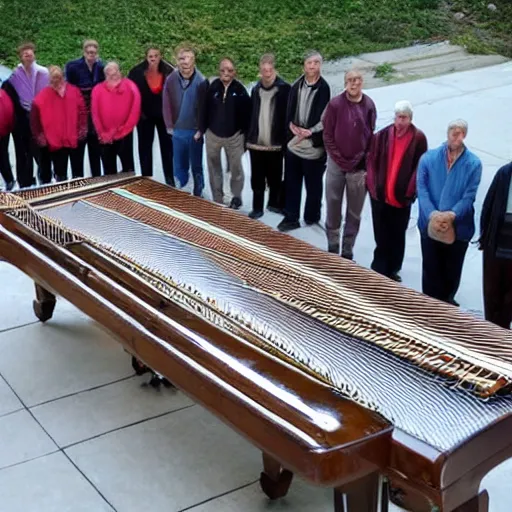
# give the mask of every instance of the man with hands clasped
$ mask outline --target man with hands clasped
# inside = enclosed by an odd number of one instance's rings
[[[419,161],[417,180],[417,189],[419,204],[419,216],[418,225],[420,232],[423,263],[422,270],[422,289],[425,294],[451,304],[458,306],[454,298],[458,290],[465,256],[469,242],[475,233],[474,212],[474,203],[482,172],[481,160],[465,146],[464,142],[468,129],[467,121],[457,120],[449,123],[447,141],[437,148],[426,152]]]
[[[288,141],[285,159],[285,217],[278,227],[280,231],[286,232],[300,227],[300,216],[303,181],[306,188],[306,199],[304,211],[304,219],[307,225],[315,224],[320,220],[323,190],[323,177],[325,170],[326,157],[322,135],[323,129],[322,115],[330,99],[330,87],[321,74],[322,57],[316,50],[307,54],[304,60],[304,73],[293,85],[290,92],[287,111]]]

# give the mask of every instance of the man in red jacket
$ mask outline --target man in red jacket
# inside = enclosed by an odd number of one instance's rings
[[[50,66],[49,71],[50,85],[44,88],[34,99],[31,112],[31,127],[34,138],[37,144],[41,149],[41,166],[39,179],[41,183],[49,183],[52,179],[52,166],[57,181],[63,181],[67,180],[68,161],[71,152],[87,134],[87,112],[85,103],[79,89],[65,81],[63,72],[59,66]]]
[[[127,78],[123,78],[118,64],[114,62],[109,62],[104,69],[106,80],[95,86],[92,92],[91,109],[93,122],[98,135],[102,151],[105,174],[117,174],[117,157],[120,157],[123,171],[133,171],[134,167],[132,146],[133,142],[130,136],[139,120],[141,111],[141,96],[139,90],[134,82]]]
[[[323,122],[324,130],[323,135],[325,147],[327,151],[326,194],[327,211],[326,226],[329,252],[340,254],[340,234],[343,196],[346,188],[347,201],[346,217],[341,250],[342,257],[353,260],[353,250],[360,225],[361,216],[366,194],[366,157],[370,144],[376,121],[376,108],[373,101],[362,92],[363,80],[361,73],[354,71],[348,71],[345,76],[345,91],[330,101],[325,112]]]
[[[408,101],[400,101],[395,106],[395,118],[394,123],[382,129],[373,137],[367,161],[367,185],[371,200],[374,234],[376,245],[371,269],[398,282],[402,281],[399,273],[404,259],[406,232],[409,221],[411,206],[416,197],[416,171],[420,158],[427,150],[427,141],[424,133],[412,125],[413,107]]]
[[[0,173],[5,183],[6,190],[9,191],[13,188],[15,183],[9,157],[9,145],[10,135],[14,126],[14,106],[12,101],[8,94],[4,90],[0,89]]]

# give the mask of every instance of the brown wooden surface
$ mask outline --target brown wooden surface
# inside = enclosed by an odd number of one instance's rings
[[[365,476],[334,490],[334,508],[335,512],[344,512],[346,508],[346,512],[377,512],[379,507],[379,490],[380,480],[379,473],[371,472]],[[345,495],[346,507],[343,502],[343,496]]]
[[[129,350],[151,367],[169,378],[197,401],[202,403],[275,460],[314,483],[336,486],[345,483],[364,471],[370,461],[390,476],[391,485],[404,491],[401,505],[417,512],[429,511],[434,503],[447,512],[485,512],[485,494],[475,501],[482,478],[498,464],[512,456],[510,439],[512,416],[506,416],[450,452],[444,454],[400,431],[394,432],[392,448],[389,443],[390,428],[382,420],[354,404],[342,398],[326,386],[249,344],[223,333],[159,295],[147,284],[86,245],[80,244],[70,247],[76,255],[57,247],[19,223],[0,214],[0,221],[7,229],[1,228],[0,256],[14,264],[51,292],[65,297],[97,321],[110,327]],[[284,385],[284,391],[314,411],[328,403],[327,411],[338,419],[343,416],[345,423],[334,431],[324,429],[280,397],[270,396],[267,389],[226,365],[226,361],[205,353],[204,348],[182,326],[199,335],[211,346],[222,349],[224,356],[247,362],[272,387]],[[201,369],[182,366],[185,359],[200,362]],[[345,409],[359,412],[353,417],[345,415]],[[312,450],[313,441],[320,446],[320,450]],[[320,427],[321,435],[313,436]],[[239,416],[251,418],[244,422]],[[54,261],[46,260],[43,253]]]
[[[172,319],[162,314],[62,248],[53,247],[39,235],[32,233],[30,244],[0,226],[0,253],[51,292],[64,297],[107,328],[135,355],[205,406],[264,451],[288,468],[314,483],[332,486],[341,484],[361,466],[367,464],[366,458],[378,468],[387,465],[392,428],[383,418],[341,397],[331,389],[301,372],[245,342],[233,338],[191,315]]]

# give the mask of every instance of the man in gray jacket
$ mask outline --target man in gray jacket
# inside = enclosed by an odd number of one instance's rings
[[[195,53],[193,49],[187,46],[180,46],[177,52],[178,67],[167,78],[164,86],[163,97],[163,115],[167,130],[173,137],[173,163],[176,186],[183,189],[189,182],[189,170],[191,167],[194,184],[193,191],[194,196],[202,196],[204,185],[204,178],[202,161],[203,147],[203,134],[201,130],[201,114],[205,96],[209,83],[195,66]]]

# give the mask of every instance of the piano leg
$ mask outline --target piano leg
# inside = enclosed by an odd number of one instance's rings
[[[379,493],[380,479],[378,473],[372,473],[368,475],[334,490],[334,508],[335,512],[377,512],[379,504]],[[347,507],[345,509],[344,500],[344,494],[346,498]]]
[[[54,295],[38,284],[36,282],[35,286],[36,294],[36,298],[33,302],[33,309],[36,316],[41,322],[45,322],[52,318],[56,303],[56,298]]]
[[[264,470],[260,476],[260,485],[262,490],[270,499],[274,500],[283,497],[287,494],[293,478],[293,473],[283,468],[281,464],[268,455],[263,452],[263,464]]]
[[[454,512],[488,512],[489,508],[489,497],[488,492],[485,490],[479,494],[479,495],[457,508]]]

